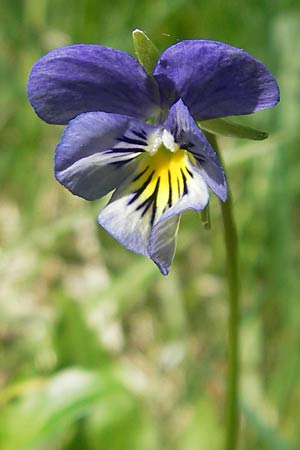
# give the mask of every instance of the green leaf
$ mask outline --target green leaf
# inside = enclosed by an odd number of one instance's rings
[[[160,55],[158,50],[154,44],[144,32],[138,29],[137,29],[132,32],[133,41],[138,60],[140,63],[150,75],[152,75],[158,59]]]
[[[76,430],[78,423],[81,419],[91,417],[96,410],[98,414],[98,429],[106,429],[108,422],[113,426],[116,421],[124,422],[132,409],[136,408],[136,398],[130,394],[115,368],[104,368],[101,372],[72,368],[58,373],[41,382],[41,380],[31,384],[31,388],[24,390],[23,394],[7,407],[2,415],[1,431],[2,435],[1,450],[40,450],[48,448],[62,448],[62,442],[71,439]],[[29,386],[24,384],[24,388]]]
[[[199,127],[203,130],[211,133],[217,135],[221,135],[230,137],[234,137],[253,140],[263,140],[268,137],[268,133],[263,131],[254,129],[250,127],[239,124],[227,119],[221,118],[219,119],[214,119],[198,122]]]

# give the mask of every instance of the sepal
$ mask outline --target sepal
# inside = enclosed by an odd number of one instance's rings
[[[263,131],[239,124],[230,120],[222,118],[217,119],[213,119],[197,122],[199,127],[203,130],[212,133],[212,134],[245,139],[256,140],[263,140],[268,137],[268,133]]]
[[[132,32],[132,36],[134,44],[135,51],[137,55],[138,60],[144,68],[148,74],[152,75],[155,67],[160,55],[158,50],[155,45],[143,31],[137,29]]]

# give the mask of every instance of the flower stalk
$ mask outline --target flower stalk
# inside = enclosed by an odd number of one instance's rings
[[[239,427],[239,412],[238,408],[239,398],[239,297],[240,293],[239,274],[238,247],[238,241],[236,225],[234,219],[231,191],[228,185],[228,197],[226,202],[220,202],[221,205],[227,264],[228,297],[229,301],[228,330],[228,363],[226,401],[226,433],[225,450],[237,450]],[[221,156],[215,136],[207,133],[208,139],[215,151],[224,169],[224,163]]]

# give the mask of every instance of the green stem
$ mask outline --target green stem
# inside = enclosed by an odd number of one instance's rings
[[[221,202],[223,224],[226,252],[229,301],[228,334],[228,363],[227,386],[226,413],[226,435],[225,450],[236,450],[238,442],[239,424],[238,396],[239,388],[239,277],[238,254],[238,243],[237,232],[233,214],[233,209],[231,193],[229,189],[228,194],[228,198],[225,203]],[[208,138],[216,153],[223,167],[224,167],[215,136],[209,133]]]

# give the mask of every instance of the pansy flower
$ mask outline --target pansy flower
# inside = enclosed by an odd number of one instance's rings
[[[152,74],[147,73],[139,62],[126,52],[98,45],[74,45],[56,49],[41,58],[34,66],[29,78],[28,93],[31,104],[38,115],[45,121],[52,124],[68,124],[55,152],[55,175],[58,181],[74,194],[89,200],[95,200],[113,191],[110,201],[99,214],[98,222],[118,241],[132,251],[150,257],[164,274],[168,273],[174,254],[180,215],[186,209],[203,210],[207,204],[210,189],[224,202],[227,197],[227,185],[223,170],[211,146],[196,122],[229,116],[247,114],[274,106],[279,100],[278,86],[274,78],[264,65],[243,50],[218,42],[206,40],[186,40],[167,48],[159,58]]]

